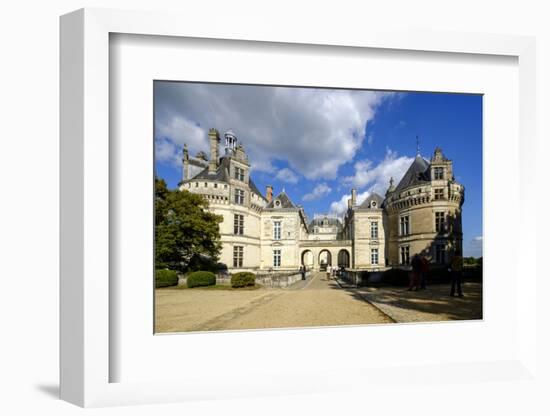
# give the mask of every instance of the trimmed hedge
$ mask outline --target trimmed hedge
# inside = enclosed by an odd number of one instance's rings
[[[165,287],[174,286],[178,284],[178,277],[176,271],[172,270],[164,269],[156,270],[155,277],[155,287],[158,288]]]
[[[231,276],[231,285],[233,288],[237,288],[250,286],[254,286],[256,277],[253,273],[249,272],[238,272],[240,273],[236,273]]]
[[[187,277],[187,287],[190,288],[204,286],[210,286],[216,284],[216,277],[214,273],[207,271],[198,271],[190,273]]]

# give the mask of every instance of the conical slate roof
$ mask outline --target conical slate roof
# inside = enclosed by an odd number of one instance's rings
[[[409,168],[397,186],[395,190],[397,192],[412,186],[419,185],[425,182],[429,181],[429,162],[425,160],[421,155],[417,155]]]

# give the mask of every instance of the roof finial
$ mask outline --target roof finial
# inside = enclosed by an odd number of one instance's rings
[[[420,148],[419,141],[419,137],[417,134],[416,139],[417,155],[420,155]]]

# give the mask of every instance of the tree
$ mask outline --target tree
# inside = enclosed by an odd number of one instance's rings
[[[155,179],[155,261],[157,269],[166,268],[183,271],[188,269],[190,264],[196,264],[198,259],[205,258],[211,259],[212,264],[216,262],[221,251],[221,246],[219,226],[223,218],[208,211],[208,203],[202,196],[185,191],[169,191],[163,179]]]

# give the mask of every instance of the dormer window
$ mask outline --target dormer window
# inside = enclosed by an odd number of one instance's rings
[[[434,170],[434,180],[443,180],[444,178],[444,168],[442,167],[435,167]]]
[[[280,207],[281,203],[279,200],[276,200],[275,202],[275,206],[278,207]]]
[[[371,208],[376,208],[377,205],[376,201],[371,201]]]
[[[235,167],[234,173],[234,177],[235,179],[240,181],[244,181],[244,170],[243,168]]]

